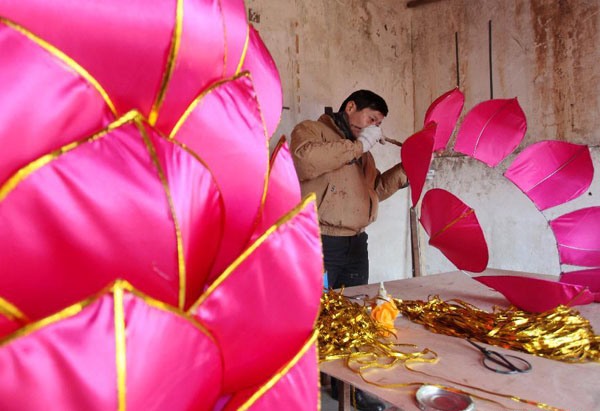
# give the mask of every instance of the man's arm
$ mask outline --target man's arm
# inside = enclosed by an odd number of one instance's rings
[[[317,122],[306,121],[295,127],[291,135],[291,142],[290,147],[295,167],[300,181],[310,180],[328,172],[335,170],[349,163],[362,155],[363,151],[362,143],[341,138],[329,142],[323,135],[323,131]]]
[[[401,162],[378,176],[375,183],[375,187],[379,200],[382,201],[388,198],[397,191],[408,186],[408,180],[404,169]]]

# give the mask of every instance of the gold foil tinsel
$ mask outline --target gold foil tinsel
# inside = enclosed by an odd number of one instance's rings
[[[412,321],[423,325],[432,332],[476,340],[505,348],[527,352],[539,356],[566,362],[600,361],[600,336],[595,334],[588,320],[584,318],[574,309],[564,306],[559,306],[543,313],[531,313],[519,310],[514,307],[503,309],[495,307],[491,313],[481,310],[470,304],[458,299],[445,302],[437,296],[431,296],[428,301],[406,301],[394,299],[399,311]]]
[[[389,334],[388,330],[369,315],[367,307],[363,304],[356,303],[335,290],[330,290],[321,296],[321,310],[316,326],[319,333],[318,341],[319,361],[325,361],[343,358],[360,362],[363,366],[374,367],[389,367],[398,362],[433,362],[437,361],[437,355],[428,349],[421,351],[403,352],[398,349],[399,345],[385,338]],[[382,364],[381,359],[390,360]],[[403,344],[402,346],[415,346]]]

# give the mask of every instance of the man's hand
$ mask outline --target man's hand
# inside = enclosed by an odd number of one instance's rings
[[[363,145],[363,153],[368,151],[378,142],[384,141],[384,137],[379,126],[372,125],[362,129],[358,139]]]

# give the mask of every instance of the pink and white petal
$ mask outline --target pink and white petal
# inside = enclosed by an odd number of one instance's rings
[[[567,264],[588,267],[596,267],[600,266],[600,206],[596,206],[577,210],[563,215],[551,221],[550,225],[554,233],[557,243],[560,260],[562,264]]]
[[[526,132],[527,126],[525,116],[516,98],[511,99],[502,99],[490,100],[480,103],[467,113],[458,132],[454,150],[468,155],[485,163],[489,166],[494,167],[515,150],[522,140]]]
[[[264,382],[297,353],[311,333],[318,313],[322,288],[323,262],[314,195],[311,195],[260,238],[216,280],[190,311],[215,337],[222,350],[225,374],[224,393],[232,393]]]
[[[267,383],[253,389],[243,390],[237,393],[225,407],[224,411],[243,410],[277,411],[285,409],[287,411],[303,411],[309,409],[319,409],[319,394],[317,350],[315,342],[311,339],[295,358],[282,369],[276,373]]]
[[[298,179],[290,152],[284,136],[279,141],[270,158],[269,176],[266,197],[262,208],[261,219],[252,237],[252,243],[272,225],[296,206],[301,201],[301,192]]]
[[[218,256],[208,281],[212,281],[238,256],[247,245],[259,216],[259,212],[266,185],[268,168],[268,149],[257,101],[249,76],[245,74],[232,80],[220,84],[196,101],[188,115],[182,119],[180,125],[174,129],[173,139],[186,145],[203,160],[212,173],[222,193],[226,216],[223,239]]]
[[[98,298],[79,303],[27,327],[3,340],[0,352],[0,408],[7,411],[31,409],[92,410],[118,409],[120,393],[126,398],[127,409],[134,410],[164,409],[183,410],[193,407],[208,410],[219,392],[221,372],[218,350],[209,336],[183,316],[146,303],[150,299],[126,293],[122,299],[108,292]],[[117,347],[122,347],[126,357],[121,358]],[[124,332],[120,334],[115,327],[122,327]]]
[[[40,41],[26,31],[4,19],[0,19],[0,53],[3,59],[0,68],[0,144],[3,148],[0,152],[0,185],[19,169],[40,156],[57,149],[66,144],[105,128],[114,118],[110,108],[110,101],[104,100],[101,90],[98,89],[77,71],[77,67],[41,45]]]
[[[433,154],[434,144],[434,137],[436,134],[436,123],[429,123],[426,127],[409,137],[402,146],[401,153],[401,160],[409,181],[411,193],[412,207],[416,206],[421,196],[422,191],[431,162]]]
[[[283,103],[283,93],[278,70],[269,52],[254,27],[250,26],[248,50],[243,63],[242,69],[250,72],[257,95],[262,115],[264,119],[267,131],[267,137],[271,137],[280,122]]]
[[[588,146],[559,141],[542,141],[528,147],[518,155],[504,174],[512,182],[531,199],[539,210],[544,210],[551,207],[565,203],[583,194],[590,186],[593,178],[594,168]]]
[[[438,125],[435,133],[435,143],[432,151],[437,151],[445,149],[452,134],[464,105],[464,94],[457,88],[456,88],[445,93],[436,99],[429,107],[425,115],[424,122],[424,126],[431,122],[434,122]]]

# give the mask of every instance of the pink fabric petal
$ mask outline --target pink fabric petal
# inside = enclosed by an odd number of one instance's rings
[[[216,1],[211,0],[219,5],[223,14],[224,23],[223,32],[225,39],[226,48],[225,55],[225,69],[222,77],[226,78],[238,74],[247,50],[248,44],[249,26],[246,17],[246,8],[243,0]]]
[[[279,74],[275,63],[256,30],[250,25],[248,52],[244,60],[242,70],[248,70],[251,74],[262,114],[266,125],[268,138],[274,133],[280,121],[283,103],[283,98],[281,84]]]
[[[516,276],[476,276],[474,279],[496,290],[504,295],[510,303],[525,311],[534,312],[543,312],[554,309],[559,305],[565,305],[569,306],[584,305],[593,302],[594,296],[586,287],[562,283],[555,281],[526,277]]]
[[[188,151],[157,136],[147,126],[147,132],[157,150],[156,154],[162,168],[173,204],[179,230],[181,234],[186,276],[185,281],[185,307],[187,307],[200,296],[205,287],[206,281],[215,261],[223,236],[225,216],[222,196],[212,176],[198,158],[196,154]]]
[[[452,134],[464,105],[464,94],[457,88],[456,88],[445,93],[436,99],[429,107],[425,115],[424,122],[424,126],[431,122],[435,122],[437,126],[433,151],[437,151],[445,149]]]
[[[595,269],[581,270],[577,271],[565,272],[561,273],[560,278],[560,282],[569,284],[580,285],[588,287],[591,292],[595,293],[596,297],[596,302],[600,302],[600,268],[593,268]]]
[[[158,93],[168,58],[176,17],[176,1],[168,2],[157,0],[134,0],[125,2],[117,0],[72,2],[37,0],[0,2],[0,15],[17,22],[62,51],[86,69],[104,88],[112,98],[120,115],[134,108],[147,116]]]
[[[299,182],[285,137],[282,137],[271,155],[267,191],[259,224],[255,230],[252,239],[252,243],[279,219],[293,209],[301,201],[301,192]]]
[[[76,305],[60,313],[46,324],[35,324],[23,330],[24,336],[4,340],[0,352],[0,409],[8,411],[49,409],[72,410],[96,410],[119,409],[116,347],[120,341],[125,350],[125,405],[128,410],[166,409],[173,410],[211,410],[219,391],[222,372],[218,350],[213,341],[187,318],[149,304],[146,297],[139,297],[125,292],[122,312],[111,294],[106,294],[96,300]],[[125,330],[124,341],[115,332],[115,324],[119,324],[117,312],[121,313]]]
[[[558,141],[543,141],[527,147],[513,162],[504,174],[510,180],[526,194],[534,203],[540,211],[569,201],[581,195],[590,187],[593,177],[594,169],[589,149],[587,146]]]
[[[20,328],[25,324],[11,317],[6,316],[0,313],[0,338],[4,337],[9,334],[10,334]]]
[[[227,58],[226,53],[226,36],[224,19],[219,1],[199,1],[184,0],[183,5],[180,39],[171,74],[165,92],[163,100],[159,107],[156,127],[166,135],[170,133],[180,117],[195,98],[211,85],[222,78]]]
[[[192,308],[191,312],[215,337],[222,350],[224,365],[224,393],[231,393],[263,383],[296,354],[310,335],[319,310],[323,268],[320,234],[316,224],[317,218],[314,196],[310,196],[300,206],[279,222],[275,230],[262,237],[221,276],[215,282]]]
[[[431,189],[425,195],[422,202],[420,222],[430,237],[429,244],[437,248],[459,269],[474,272],[482,272],[487,267],[488,259],[488,250],[484,235],[473,209],[468,206],[448,191],[441,189]]]
[[[213,174],[223,196],[226,218],[222,244],[216,261],[209,278],[209,282],[220,274],[242,251],[248,242],[257,219],[265,189],[268,167],[268,149],[257,101],[250,78],[244,75],[220,85],[201,99],[179,129],[175,130],[174,138],[187,146],[199,155]]]
[[[54,150],[85,135],[89,135],[104,128],[112,119],[113,115],[99,91],[92,86],[74,70],[69,68],[64,61],[53,55],[12,27],[0,22],[0,47],[2,58],[0,66],[0,144],[0,185],[20,168],[42,155]]]
[[[578,210],[568,213],[549,222],[557,241],[559,256],[561,263],[589,267],[595,267],[600,266],[600,206],[596,206]]]
[[[115,278],[122,277],[154,297],[176,306],[180,303],[180,287],[186,267],[179,265],[178,244],[173,216],[168,199],[167,186],[162,182],[154,161],[134,124],[125,124],[99,139],[85,143],[59,156],[28,176],[0,202],[0,266],[5,268],[0,279],[0,289],[5,297],[32,319],[38,319],[69,305],[97,291]],[[166,178],[172,181],[174,208],[183,232],[184,261],[191,264],[188,282],[194,285],[201,283],[216,256],[202,253],[216,248],[210,242],[210,235],[218,235],[218,230],[199,234],[204,227],[213,230],[222,218],[221,208],[215,207],[217,192],[210,175],[201,163],[192,161],[180,148],[173,149],[167,140],[155,138],[157,157],[169,162],[182,162],[166,167],[179,169],[181,180],[175,180],[169,170]],[[175,184],[198,183],[195,190]],[[194,247],[206,243],[206,249],[199,251]]]
[[[512,99],[504,99],[490,100],[479,104],[467,113],[457,135],[454,151],[463,153],[481,161],[492,167],[496,166],[518,146],[526,133],[526,118],[516,98]]]
[[[306,351],[299,357],[287,365],[283,371],[277,373],[267,386],[263,385],[256,388],[240,391],[227,405],[224,411],[232,411],[240,408],[259,411],[277,411],[281,410],[292,411],[301,411],[319,409],[319,393],[317,355],[316,345],[312,342]]]
[[[434,137],[436,134],[436,123],[429,123],[426,127],[408,138],[403,144],[401,150],[401,160],[409,181],[411,191],[412,207],[416,206],[421,196],[422,191],[431,162],[432,158],[434,143]]]

